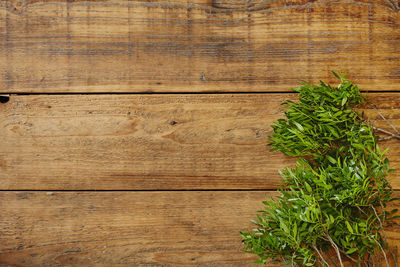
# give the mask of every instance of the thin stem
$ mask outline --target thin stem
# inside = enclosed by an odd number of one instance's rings
[[[384,141],[389,140],[395,137],[393,136],[388,136],[390,137],[379,138],[379,141]]]
[[[379,222],[382,232],[384,236],[385,241],[387,244],[387,237],[385,232],[383,228],[383,224],[380,218],[377,213],[375,207],[374,209],[373,205],[370,205],[370,206],[373,210],[375,215]]]
[[[371,236],[372,239],[377,243],[381,250],[383,254],[387,267],[390,267],[386,254],[383,248],[379,242],[373,237]]]
[[[332,263],[334,267],[338,267],[338,266],[334,257],[328,257],[328,261]]]
[[[375,267],[376,265],[375,266],[375,261],[373,257],[373,256],[370,255],[372,254],[369,254],[370,258],[371,263],[372,261],[372,266]]]
[[[318,254],[320,258],[323,263],[324,264],[329,267],[329,265],[324,258],[320,252],[317,248],[318,247],[313,246],[314,249]]]
[[[378,266],[382,266],[381,255],[379,252],[376,257],[377,259],[377,264]]]
[[[359,210],[361,212],[365,215],[369,215],[363,211],[359,206],[356,206]]]
[[[397,259],[394,253],[390,247],[389,245],[387,248],[391,255],[393,259],[395,267],[398,267],[398,264]],[[382,227],[382,231],[384,235],[385,239],[385,242],[388,243],[387,238],[385,232],[383,228],[383,226]],[[383,222],[382,220],[382,225],[385,223],[386,215],[384,211]],[[380,201],[380,205],[383,211],[385,210],[382,201]]]
[[[332,240],[328,233],[326,233],[326,237],[327,237],[332,246],[335,250],[337,254],[340,264],[341,267],[344,267],[341,257],[339,249],[335,242]]]
[[[390,7],[392,9],[395,11],[399,11],[400,9],[399,5],[395,0],[394,2],[389,0],[385,0],[385,1]]]
[[[371,107],[379,114],[382,119],[394,129],[398,136],[399,134],[400,136],[400,133],[394,125],[384,117],[380,111],[371,104],[370,103],[366,103]]]
[[[371,125],[371,129],[372,128],[375,130],[382,132],[391,136],[390,138],[387,139],[394,138],[400,139],[400,135],[397,135],[389,131],[376,127]]]
[[[367,267],[371,267],[371,257],[369,253],[367,256],[367,258],[365,262],[367,266]]]

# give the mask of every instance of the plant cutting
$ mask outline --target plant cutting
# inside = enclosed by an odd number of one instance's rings
[[[367,102],[361,94],[359,88],[340,74],[333,73],[340,81],[339,86],[332,86],[321,81],[319,85],[304,83],[292,90],[298,93],[298,101],[286,101],[285,119],[280,119],[272,125],[273,135],[269,137],[272,151],[278,150],[288,156],[297,157],[297,163],[294,167],[286,168],[280,172],[283,182],[279,190],[280,196],[264,202],[265,208],[257,213],[257,219],[252,221],[256,225],[256,229],[241,232],[242,240],[245,245],[245,251],[260,256],[256,263],[265,263],[269,260],[283,262],[289,266],[343,266],[347,263],[356,266],[392,266],[396,259],[388,244],[384,228],[392,223],[397,210],[388,210],[388,203],[395,200],[392,195],[392,189],[387,179],[387,174],[393,172],[385,155],[386,151],[382,151],[378,145],[379,138],[374,131],[382,131],[390,135],[386,139],[399,136],[393,133],[372,126],[363,114],[358,113],[355,108],[364,106]]]

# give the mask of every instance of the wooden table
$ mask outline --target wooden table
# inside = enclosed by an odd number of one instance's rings
[[[279,186],[280,178],[277,171],[294,161],[269,151],[267,145],[271,122],[283,116],[281,101],[296,97],[289,91],[301,80],[337,83],[329,70],[348,70],[350,78],[366,92],[371,102],[396,126],[400,127],[400,10],[398,0],[301,0],[281,1],[275,0],[233,1],[225,0],[125,1],[9,0],[0,2],[0,165],[0,266],[251,266],[255,257],[242,252],[239,231],[251,227],[250,221],[263,206],[261,202]],[[390,148],[389,155],[393,168],[400,169],[400,141],[392,140],[381,145]],[[389,129],[373,110],[365,110],[377,126]],[[397,226],[389,234],[392,244],[399,244],[400,230]],[[400,189],[400,171],[390,177],[395,190]]]

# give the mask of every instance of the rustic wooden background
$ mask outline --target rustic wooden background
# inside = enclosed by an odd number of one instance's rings
[[[351,79],[367,92],[370,99],[396,126],[400,128],[400,10],[398,0],[186,0],[91,1],[69,0],[0,0],[0,7],[0,200],[0,266],[250,266],[255,257],[241,252],[239,231],[251,226],[249,221],[261,207],[266,195],[273,195],[280,181],[277,171],[292,161],[277,153],[270,153],[266,145],[271,122],[282,116],[281,101],[295,96],[289,92],[301,80],[335,82],[329,70],[349,70]],[[400,141],[391,140],[382,145],[390,147],[389,155],[394,168],[400,169]],[[396,227],[389,234],[392,244],[400,244],[400,228]],[[388,128],[374,111],[365,110],[378,126]],[[400,170],[391,177],[395,190],[400,189]]]

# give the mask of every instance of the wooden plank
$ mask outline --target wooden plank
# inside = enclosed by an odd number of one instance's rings
[[[280,103],[286,99],[294,99],[293,95],[284,94],[202,95],[47,95],[11,96],[9,102],[0,105],[0,134],[2,141],[0,148],[0,189],[17,190],[75,190],[112,190],[227,189],[267,189],[276,188],[281,180],[278,174],[278,170],[295,162],[278,152],[269,152],[267,136],[271,134],[270,125],[284,114]],[[396,93],[370,94],[370,99],[384,115],[400,128],[400,94]],[[383,147],[390,146],[389,155],[393,168],[400,169],[400,141],[393,140],[381,143]],[[366,114],[377,126],[390,130],[374,110],[366,110]],[[400,171],[391,176],[394,188],[400,188]]]
[[[0,105],[0,135],[3,139],[0,154],[1,163],[0,189],[46,189],[50,190],[63,189],[146,189],[150,190],[165,189],[222,189],[275,187],[279,180],[277,169],[287,162],[279,153],[268,153],[267,138],[271,122],[281,116],[280,104],[283,99],[281,95],[64,95],[50,96],[11,96],[9,103]]]
[[[255,217],[255,211],[262,209],[262,201],[266,199],[265,192],[192,192],[0,192],[0,221],[0,264],[7,266],[102,266],[193,266],[252,266],[253,256],[240,252],[243,248],[240,241],[239,230],[244,230],[251,226],[249,220]],[[392,244],[399,244],[400,232],[397,227],[387,232]]]
[[[117,0],[103,1],[31,0],[27,1],[9,0],[0,2],[0,92],[137,92],[152,91],[156,92],[243,91],[287,91],[302,79],[313,81],[332,79],[329,70],[348,69],[364,90],[400,90],[400,13],[394,0],[306,1],[302,0],[282,1],[233,1],[225,0],[129,1]]]
[[[0,192],[1,221],[0,236],[0,263],[9,266],[132,266],[174,266],[178,265],[229,266],[251,266],[252,256],[241,252],[241,247],[239,231],[249,226],[249,220],[254,217],[256,210],[262,207],[261,200],[265,198],[263,192],[51,192]]]

